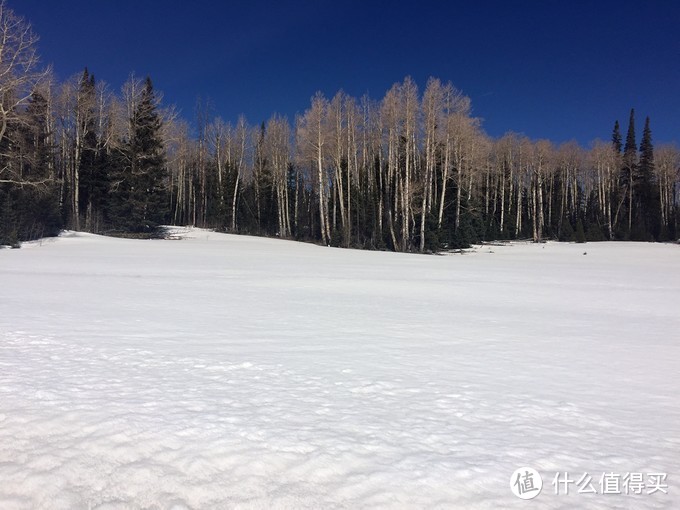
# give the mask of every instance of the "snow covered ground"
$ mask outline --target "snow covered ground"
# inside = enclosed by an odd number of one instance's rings
[[[191,230],[179,241],[123,240],[71,233],[17,250],[0,250],[0,509],[445,508],[680,508],[680,245],[602,243],[486,246],[462,255],[430,256],[357,251]],[[576,482],[556,496],[552,478],[561,472],[576,480],[588,472],[598,493],[602,473],[643,473],[645,488],[639,494],[579,494]],[[540,471],[544,491],[533,501],[520,500],[510,490],[511,473],[524,465]],[[648,474],[668,475],[654,495]]]

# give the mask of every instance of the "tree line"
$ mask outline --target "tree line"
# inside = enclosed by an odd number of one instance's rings
[[[341,91],[330,99],[317,92],[307,109],[291,121],[277,115],[258,125],[249,125],[243,116],[233,124],[211,116],[208,106],[200,103],[192,124],[181,118],[172,107],[164,107],[150,79],[130,78],[117,94],[88,71],[61,83],[37,66],[36,39],[29,24],[0,2],[0,245],[55,234],[63,228],[115,235],[156,236],[162,224],[192,225],[225,231],[314,241],[329,245],[420,252],[464,247],[483,240],[515,239],[604,240],[676,240],[680,215],[680,151],[675,145],[653,146],[650,118],[646,118],[638,146],[634,110],[630,112],[625,140],[617,120],[609,141],[596,140],[588,150],[572,142],[556,145],[547,140],[534,141],[513,132],[493,140],[472,114],[470,99],[452,85],[431,77],[422,93],[410,77],[392,86],[381,100],[352,97]]]

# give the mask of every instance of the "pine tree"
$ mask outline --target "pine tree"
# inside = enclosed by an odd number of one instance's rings
[[[623,155],[622,179],[621,180],[624,187],[624,203],[626,203],[626,209],[628,220],[627,233],[629,236],[632,228],[633,208],[634,184],[634,177],[637,166],[637,147],[635,137],[635,130],[634,109],[631,109],[629,123]]]
[[[157,108],[157,102],[151,80],[147,76],[140,100],[131,118],[131,139],[127,142],[126,153],[128,162],[118,183],[114,208],[112,213],[114,225],[127,231],[139,233],[155,233],[160,225],[168,220],[169,200],[166,179],[165,157],[161,134],[161,121]]]
[[[622,137],[621,137],[619,121],[616,119],[614,126],[612,136],[612,144],[616,154],[620,154],[623,146],[622,143]]]
[[[585,243],[586,241],[586,237],[584,228],[582,220],[579,218],[577,221],[574,237],[575,242],[580,243]]]
[[[637,149],[635,132],[635,128],[634,109],[631,109],[628,128],[624,150],[624,164],[631,166],[635,166],[637,157]]]
[[[649,118],[647,116],[640,146],[640,157],[636,175],[635,192],[636,221],[639,232],[639,236],[644,239],[648,239],[658,237],[660,228],[660,221],[658,207],[658,195],[656,187],[654,184],[654,155]]]
[[[79,166],[79,210],[81,214],[85,213],[85,228],[90,231],[98,231],[102,221],[105,210],[109,184],[107,168],[102,163],[102,157],[99,137],[96,129],[95,84],[95,77],[85,68],[80,84],[79,107],[81,118],[83,138]]]
[[[639,170],[638,175],[641,183],[651,183],[654,172],[654,157],[652,140],[651,136],[650,121],[649,117],[646,117],[645,125],[640,146]]]

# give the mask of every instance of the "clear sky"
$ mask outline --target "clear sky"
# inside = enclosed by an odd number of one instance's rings
[[[299,2],[248,0],[233,1],[205,0],[106,0],[8,0],[8,5],[29,20],[40,37],[40,53],[45,63],[52,63],[58,78],[64,79],[87,68],[117,90],[133,70],[140,78],[149,74],[167,102],[177,105],[185,119],[192,120],[197,97],[210,98],[216,115],[233,122],[242,112],[253,125],[267,119],[275,111],[291,118],[308,107],[310,98],[318,89],[330,97],[341,88],[357,98],[366,93],[379,100],[393,83],[411,75],[422,89],[430,75],[452,83],[472,99],[473,114],[484,119],[483,127],[492,137],[510,130],[558,142],[574,139],[585,145],[597,137],[609,139],[614,121],[619,118],[625,134],[630,107],[635,107],[639,141],[645,115],[650,115],[654,142],[680,140],[680,2],[669,0],[628,1],[592,0],[423,1],[315,0]]]

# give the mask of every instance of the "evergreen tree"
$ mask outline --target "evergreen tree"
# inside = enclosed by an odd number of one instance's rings
[[[637,154],[637,149],[635,132],[635,128],[634,109],[631,109],[628,128],[624,150],[624,164],[631,166],[635,166],[636,162]]]
[[[582,220],[579,218],[576,225],[576,229],[574,233],[574,238],[575,242],[580,243],[585,243],[586,241],[586,237]]]
[[[131,137],[125,150],[128,163],[124,168],[118,183],[112,217],[114,225],[127,231],[139,233],[154,233],[161,224],[168,221],[169,200],[166,180],[165,155],[161,135],[161,121],[157,108],[157,103],[151,79],[147,76],[139,103],[134,112],[131,121]]]
[[[635,213],[638,232],[638,237],[646,240],[652,238],[658,237],[660,228],[660,223],[658,207],[658,196],[656,188],[654,185],[654,156],[649,117],[646,118],[640,148],[640,157],[635,180]]]
[[[651,139],[650,118],[646,116],[645,126],[643,130],[643,134],[640,146],[640,167],[641,171],[646,167],[650,173],[653,169],[653,148]]]
[[[620,154],[622,149],[622,137],[621,137],[619,121],[616,120],[614,125],[612,137],[612,144],[616,154]]]
[[[626,213],[627,221],[626,237],[630,236],[633,215],[634,177],[637,166],[637,147],[635,138],[635,130],[634,109],[631,109],[627,134],[623,155],[623,165],[621,171],[621,181],[623,192],[622,201],[623,199],[623,209]]]
[[[106,166],[103,164],[99,137],[96,129],[95,82],[95,77],[85,68],[80,84],[79,105],[82,126],[81,131],[83,135],[79,165],[79,210],[81,214],[85,213],[85,229],[92,231],[99,231],[105,210],[108,191],[108,175]]]

